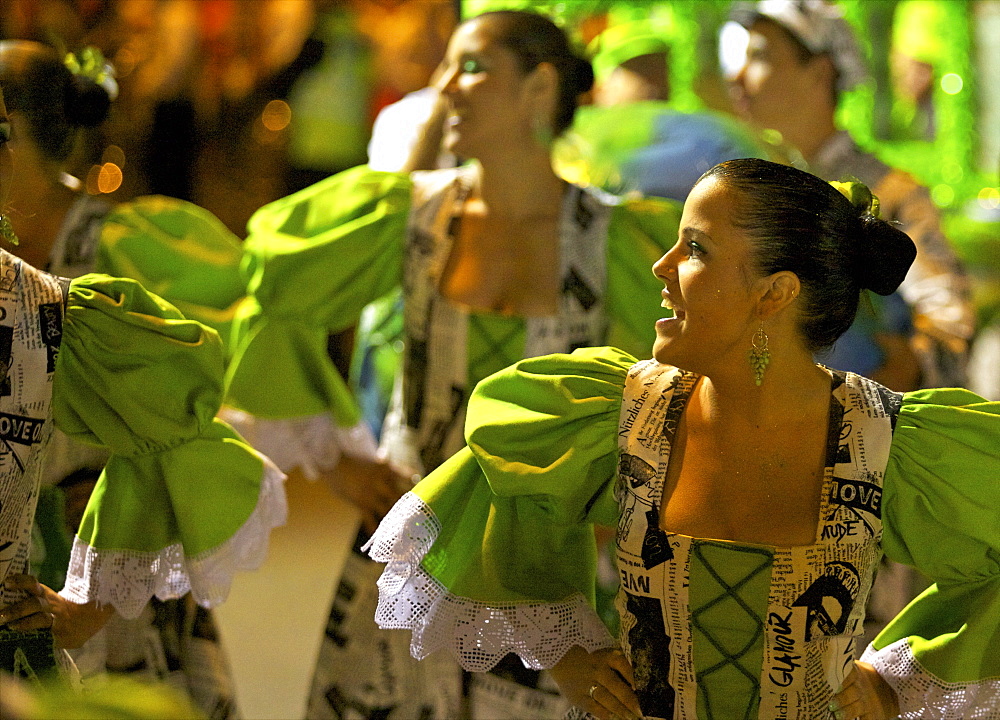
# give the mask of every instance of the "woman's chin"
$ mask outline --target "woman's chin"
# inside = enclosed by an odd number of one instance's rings
[[[655,360],[661,364],[668,365],[676,365],[674,353],[671,353],[669,343],[659,338],[653,344],[652,355]]]

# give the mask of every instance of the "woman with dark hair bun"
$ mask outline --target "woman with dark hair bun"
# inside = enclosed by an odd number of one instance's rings
[[[106,118],[117,89],[109,75],[109,82],[101,85],[92,78],[73,74],[54,49],[32,41],[15,40],[0,42],[0,61],[3,84],[9,110],[22,113],[26,120],[25,126],[32,141],[44,158],[61,166],[69,159],[81,128],[97,127]]]
[[[202,611],[226,598],[234,572],[258,566],[265,559],[269,530],[284,522],[286,511],[282,473],[215,417],[223,395],[224,348],[216,332],[190,319],[133,280],[92,273],[74,280],[45,273],[0,246],[0,670],[36,682],[56,667],[71,676],[75,669],[64,648],[79,648],[116,614],[129,619],[140,615],[154,596],[164,601],[189,594]],[[103,468],[63,565],[62,590],[57,593],[28,572],[38,550],[33,533],[40,488],[58,460],[51,455],[53,428],[102,454]],[[0,241],[22,249],[9,213],[8,197],[26,183],[11,147],[26,148],[24,118],[6,110],[0,77]],[[228,708],[219,702],[212,708],[221,718]],[[147,644],[150,638],[139,632],[136,644]],[[204,674],[196,691],[206,691]]]
[[[368,544],[372,557],[385,563],[376,622],[385,627],[410,628],[415,656],[449,649],[468,670],[485,671],[507,652],[516,652],[530,668],[549,668],[579,717],[814,719],[993,718],[1000,709],[1000,482],[1000,406],[959,388],[899,394],[861,376],[816,365],[812,354],[848,327],[863,289],[889,294],[901,282],[916,252],[908,237],[878,218],[878,202],[860,185],[831,184],[791,167],[750,158],[721,163],[701,177],[685,203],[676,245],[653,265],[668,315],[657,321],[653,359],[641,361],[615,348],[594,348],[522,361],[480,382],[471,397],[466,424],[467,446],[400,499]],[[867,598],[882,554],[925,572],[936,583],[896,617],[857,660]],[[616,526],[620,635],[612,639],[594,611],[594,525]]]
[[[117,93],[113,69],[89,48],[66,60],[53,48],[31,40],[0,40],[0,87],[4,88],[12,127],[15,173],[19,181],[10,191],[10,221],[24,242],[15,252],[32,266],[72,278],[93,271],[134,278],[178,307],[187,317],[201,321],[219,331],[225,339],[236,302],[244,297],[245,283],[239,269],[243,244],[212,213],[190,202],[163,196],[144,196],[116,204],[108,196],[88,194],[79,179],[67,174],[67,164],[84,128],[97,127],[104,120]]]
[[[467,399],[476,381],[523,357],[609,342],[640,353],[652,341],[655,309],[632,302],[637,291],[656,292],[647,266],[664,251],[675,230],[680,208],[663,200],[624,200],[562,181],[552,169],[551,142],[571,122],[579,94],[591,87],[590,65],[574,53],[563,30],[531,11],[490,12],[463,22],[453,34],[436,83],[443,101],[440,122],[445,150],[471,162],[454,169],[401,173],[376,172],[362,166],[332,177],[262,208],[248,221],[247,264],[256,270],[235,333],[229,400],[242,413],[228,415],[262,450],[273,446],[284,465],[338,480],[343,492],[345,475],[335,468],[342,453],[357,456],[339,464],[359,478],[350,498],[363,508],[367,533],[410,484],[463,446],[462,426]],[[401,717],[498,717],[486,694],[503,703],[505,694],[531,699],[509,711],[512,717],[560,717],[563,704],[555,691],[532,693],[531,689],[498,678],[475,677],[471,708],[465,708],[458,668],[433,668],[412,663],[405,634],[380,633],[370,625],[375,599],[357,589],[373,587],[380,568],[359,554],[350,557],[330,619],[311,694],[310,716],[336,715],[351,706],[363,717],[385,710]],[[386,462],[374,464],[358,437],[367,431],[327,354],[327,337],[354,325],[366,304],[401,289],[403,309],[402,366],[379,443]],[[518,678],[534,685],[537,674],[515,667]],[[384,668],[372,680],[371,667]]]
[[[8,218],[22,242],[8,250],[35,268],[73,279],[92,272],[132,278],[175,305],[190,320],[199,320],[225,334],[231,306],[244,294],[245,284],[239,271],[241,243],[213,214],[189,202],[161,196],[143,196],[120,204],[86,191],[79,180],[66,172],[84,128],[97,127],[106,117],[117,90],[113,70],[93,48],[65,58],[52,47],[28,40],[0,41],[0,84],[7,98],[14,182],[10,184]],[[176,668],[194,702],[206,713],[222,718],[238,715],[228,668],[210,610],[200,607],[190,594],[172,600],[155,599],[136,610],[139,618],[112,617],[102,636],[73,654],[86,675],[125,668],[146,677],[166,678]],[[69,474],[82,468],[102,468],[108,458],[108,449],[73,441],[57,428],[49,445],[41,492],[48,501],[40,503],[35,523],[43,536],[55,541],[64,533],[62,513],[51,510],[63,504],[63,496],[52,488]],[[47,562],[36,570],[43,582],[60,586],[68,558],[60,557],[59,544],[69,551],[70,539],[34,549]],[[44,576],[49,567],[60,572]]]

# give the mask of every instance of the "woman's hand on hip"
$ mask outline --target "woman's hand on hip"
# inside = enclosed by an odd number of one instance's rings
[[[835,695],[830,709],[833,717],[837,720],[890,720],[897,717],[899,713],[898,699],[894,690],[870,664],[857,661],[847,676],[839,692]]]
[[[72,649],[80,647],[103,627],[115,610],[110,606],[98,606],[96,602],[81,604],[74,603],[64,598],[50,588],[38,582],[35,577],[25,574],[10,575],[5,584],[8,589],[24,591],[29,597],[0,609],[0,624],[19,631],[30,631],[50,628],[58,647]]]
[[[569,702],[602,720],[642,718],[642,712],[634,690],[634,679],[631,666],[620,649],[604,649],[589,653],[580,646],[573,646],[552,669],[551,673],[565,697]]]

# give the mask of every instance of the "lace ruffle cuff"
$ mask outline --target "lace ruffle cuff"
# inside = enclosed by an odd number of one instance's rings
[[[951,683],[943,681],[926,670],[914,656],[907,639],[903,638],[877,651],[870,644],[861,657],[862,661],[871,664],[896,692],[900,708],[899,720],[995,720],[1000,717],[1000,678],[990,679],[966,683]]]
[[[270,532],[287,521],[287,504],[284,487],[285,475],[273,464],[263,457],[263,469],[257,503],[246,521],[225,541],[217,547],[189,556],[179,541],[157,551],[93,548],[79,537],[75,537],[65,586],[59,594],[71,601],[80,604],[95,601],[103,605],[110,604],[126,619],[136,618],[154,595],[161,599],[176,598],[190,592],[202,607],[215,607],[227,598],[235,572],[259,568],[266,557]]]
[[[580,645],[589,652],[617,644],[582,594],[577,593],[559,602],[520,603],[489,603],[454,595],[419,564],[437,539],[441,526],[432,509],[411,491],[399,500],[363,549],[375,560],[388,564],[379,581],[379,598],[375,620],[383,629],[408,629],[412,631],[411,654],[419,660],[442,648],[451,651],[465,670],[476,672],[488,671],[510,652],[516,653],[527,667],[535,669],[551,668],[573,645]]]

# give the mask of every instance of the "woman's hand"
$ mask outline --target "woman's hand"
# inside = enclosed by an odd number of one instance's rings
[[[438,86],[440,82],[432,82],[431,86],[435,88],[437,93],[432,110],[428,118],[420,129],[416,141],[411,149],[409,156],[401,167],[401,171],[407,173],[422,170],[432,170],[437,169],[446,127],[445,123],[449,112],[450,106],[447,99]]]
[[[341,458],[336,468],[326,476],[327,482],[332,491],[355,505],[362,512],[362,526],[369,535],[374,532],[382,518],[386,515],[393,505],[411,485],[410,481],[392,470],[388,464],[382,461],[351,457],[345,454]]]
[[[897,717],[899,713],[898,700],[894,690],[889,685],[870,664],[857,661],[845,680],[841,689],[835,696],[830,708],[834,718],[838,720],[890,720]]]
[[[550,671],[565,697],[569,702],[602,720],[610,720],[614,718],[641,718],[642,714],[638,700],[633,690],[634,684],[632,669],[622,651],[617,649],[605,649],[589,653],[580,646],[573,646]]]
[[[29,631],[41,629],[50,629],[58,646],[70,649],[79,648],[103,627],[115,610],[110,606],[98,606],[96,602],[78,604],[70,602],[51,589],[40,583],[31,575],[17,574],[9,577],[5,584],[8,589],[26,591],[29,597],[0,609],[0,624],[19,631]]]

